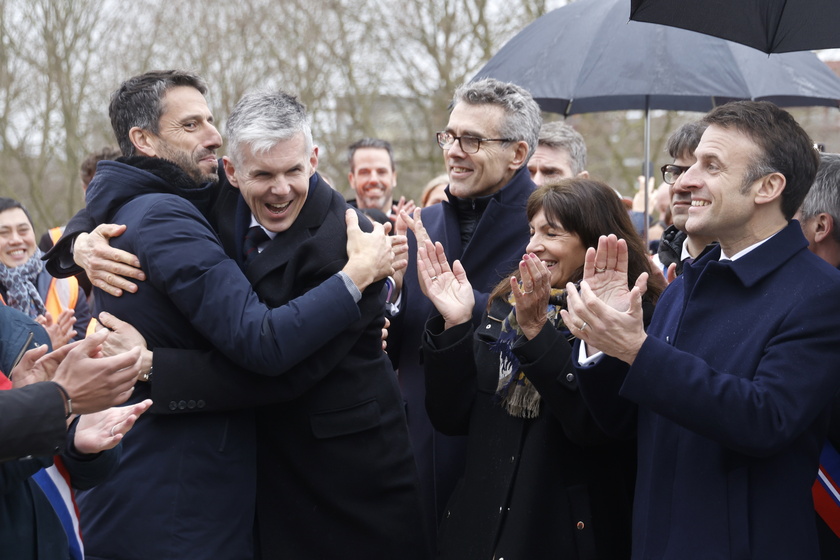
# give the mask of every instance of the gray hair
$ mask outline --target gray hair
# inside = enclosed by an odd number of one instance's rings
[[[840,154],[830,154],[822,153],[820,157],[820,162],[814,182],[803,202],[799,211],[801,221],[804,222],[823,212],[831,215],[835,225],[833,232],[834,239],[840,242],[840,202]]]
[[[490,78],[480,80],[464,84],[457,88],[454,94],[452,107],[462,102],[472,105],[492,104],[500,107],[504,110],[505,116],[499,131],[500,136],[515,141],[525,141],[528,146],[528,153],[521,166],[526,165],[537,146],[542,120],[540,109],[528,91],[521,87],[511,83],[503,82]]]
[[[667,144],[667,149],[672,159],[676,159],[682,156],[687,155],[692,156],[699,144],[700,140],[708,125],[701,121],[697,121],[684,124],[677,129],[668,139]]]
[[[193,87],[205,96],[207,89],[205,81],[195,73],[183,70],[166,70],[162,71],[152,71],[127,79],[110,97],[109,114],[113,130],[123,156],[136,156],[136,150],[129,136],[130,129],[137,127],[158,135],[160,118],[163,112],[163,99],[168,90],[181,86]]]
[[[387,151],[391,164],[392,171],[395,171],[395,160],[392,145],[386,140],[374,138],[362,138],[349,146],[347,153],[348,164],[351,171],[354,171],[354,157],[355,153],[358,149],[367,148],[382,149]]]
[[[246,93],[235,106],[227,121],[226,130],[230,155],[234,163],[241,163],[243,145],[248,145],[254,154],[264,153],[270,150],[280,142],[290,139],[300,132],[304,135],[306,152],[310,153],[314,145],[311,129],[305,107],[296,97],[280,90],[260,90]]]
[[[582,136],[571,126],[561,121],[556,121],[543,124],[540,130],[538,144],[549,148],[566,150],[569,154],[572,174],[577,175],[586,169],[586,165],[587,151],[585,142]]]

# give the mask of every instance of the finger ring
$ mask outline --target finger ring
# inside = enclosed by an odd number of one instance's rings
[[[533,293],[533,289],[529,291],[522,291],[521,294],[526,295],[524,294],[529,294]]]
[[[598,273],[602,273],[606,271],[607,270],[606,267],[602,268],[595,267],[595,272]]]
[[[585,320],[579,328],[579,329],[582,333],[587,326],[588,324]]]
[[[114,433],[117,427],[117,425],[113,425],[110,431],[110,436],[112,437],[116,434]]]
[[[431,278],[432,281],[436,281],[438,277],[437,275],[433,276]]]

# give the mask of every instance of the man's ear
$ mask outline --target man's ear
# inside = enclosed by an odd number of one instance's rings
[[[817,244],[832,237],[835,226],[833,218],[830,214],[824,212],[817,215],[812,218],[814,225],[814,240]]]
[[[773,172],[763,178],[755,192],[755,200],[757,204],[765,204],[780,199],[787,183],[784,175],[778,172]]]
[[[132,127],[128,134],[130,140],[135,147],[136,151],[141,154],[148,157],[154,157],[158,155],[155,147],[155,138],[149,131],[138,127]]]
[[[588,170],[584,170],[582,171],[576,175],[577,178],[586,179],[590,178],[589,177],[589,174]]]
[[[234,164],[229,156],[223,156],[222,160],[225,174],[229,183],[235,188],[239,189],[238,181]]]
[[[525,163],[529,150],[527,142],[523,141],[520,141],[516,143],[513,159],[511,161],[510,168],[515,170],[521,168]]]
[[[317,170],[318,164],[318,156],[319,150],[318,146],[313,146],[310,156],[309,160],[311,168],[310,171],[310,176],[314,174]]]

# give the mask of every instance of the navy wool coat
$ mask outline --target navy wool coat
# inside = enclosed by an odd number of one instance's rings
[[[811,490],[827,425],[829,402],[840,386],[840,272],[809,252],[799,224],[795,221],[737,261],[719,261],[719,246],[687,267],[660,297],[645,341],[631,367],[610,357],[579,373],[582,392],[603,425],[619,432],[638,432],[639,464],[633,522],[633,558],[639,560],[762,560],[817,559],[818,551]]]

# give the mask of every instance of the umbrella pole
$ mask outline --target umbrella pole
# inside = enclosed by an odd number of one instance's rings
[[[646,248],[650,246],[648,238],[649,230],[649,189],[648,187],[651,175],[650,164],[650,96],[645,95],[645,119],[644,142],[644,186],[643,184],[644,196],[643,237]]]

